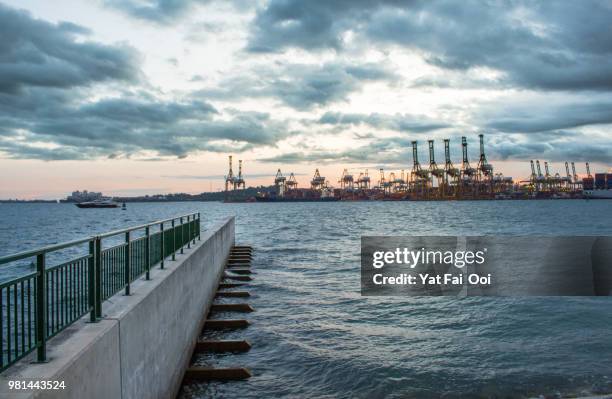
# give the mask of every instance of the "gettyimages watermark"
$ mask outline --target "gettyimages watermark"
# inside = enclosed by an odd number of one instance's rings
[[[612,236],[584,237],[574,237],[511,236],[453,237],[364,236],[361,240],[361,295],[391,296],[398,295],[426,296],[612,296]]]

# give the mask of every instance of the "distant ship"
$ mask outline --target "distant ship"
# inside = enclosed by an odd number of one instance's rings
[[[612,199],[612,173],[596,173],[594,179],[590,176],[583,179],[583,197],[591,199]]]
[[[268,196],[258,195],[254,197],[257,202],[319,202],[334,201],[338,201],[341,199],[337,197],[302,198],[284,197]]]
[[[115,208],[119,207],[119,204],[109,199],[101,199],[97,200],[77,203],[75,205],[80,208]]]
[[[583,194],[585,198],[594,199],[612,199],[612,189],[594,189],[592,190],[583,190]]]
[[[255,197],[256,202],[317,202],[338,201],[341,199],[334,195],[332,190],[327,189],[323,189],[320,193],[316,193],[318,195],[313,195],[315,192],[311,190],[295,190],[284,193],[284,195],[280,196],[275,193],[258,193]]]

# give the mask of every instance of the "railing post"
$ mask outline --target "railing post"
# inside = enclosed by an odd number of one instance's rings
[[[198,241],[202,240],[201,239],[201,215],[199,211],[197,214],[197,231]]]
[[[150,257],[151,259],[150,252],[151,252],[150,247],[151,247],[150,242],[150,225],[145,228],[146,239],[145,240],[145,261],[146,271],[145,276],[146,280],[150,280]]]
[[[171,222],[172,234],[172,249],[173,247],[172,256],[172,261],[175,261],[176,259],[175,254],[176,256],[176,232],[175,221],[174,218]]]
[[[197,223],[196,214],[194,214],[192,223],[193,225],[192,239],[194,246],[196,242],[197,232]]]
[[[187,244],[187,248],[190,248],[191,246],[191,239],[192,241],[191,232],[191,225],[190,216],[187,216],[187,224],[188,234],[187,238],[188,238]]]
[[[124,275],[125,291],[125,295],[130,295],[130,280],[131,252],[130,233],[129,231],[125,233],[125,239],[126,243],[125,250],[125,266]]]
[[[46,329],[47,325],[46,314],[47,307],[45,291],[46,289],[45,254],[37,254],[36,294],[36,333],[37,355],[37,362],[46,362]],[[10,353],[9,355],[9,361],[10,359]]]
[[[165,250],[165,239],[164,235],[165,233],[164,229],[164,225],[163,221],[160,225],[160,229],[161,245],[161,257],[160,268],[162,269],[164,268]]]
[[[101,263],[102,251],[102,240],[100,237],[96,237],[95,242],[95,260],[94,264],[95,284],[95,310],[96,318],[102,318],[102,296],[101,269],[102,261]]]
[[[180,226],[181,234],[180,241],[181,245],[180,252],[182,255],[184,252],[184,247],[183,249],[184,243],[184,230],[183,217],[180,217]]]
[[[89,243],[89,249],[88,270],[88,304],[90,308],[90,322],[96,322],[95,294],[95,266],[96,260],[95,239],[92,239]]]

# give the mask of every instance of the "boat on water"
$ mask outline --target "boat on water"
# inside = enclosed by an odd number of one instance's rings
[[[337,197],[330,197],[308,198],[300,198],[284,197],[266,196],[258,195],[254,197],[256,202],[321,202],[334,201],[338,201],[341,199]]]
[[[594,179],[589,173],[588,177],[583,179],[583,197],[590,199],[612,199],[612,174],[609,170],[608,173],[596,173]]]
[[[258,193],[255,197],[256,202],[317,202],[338,201],[341,199],[334,195],[333,191],[329,189],[324,189],[320,191],[306,190],[294,190],[285,192],[281,190],[282,194],[281,196],[274,192],[270,193]]]
[[[612,199],[612,189],[594,189],[592,190],[583,190],[583,194],[585,198],[592,199]]]
[[[109,199],[98,199],[98,200],[76,203],[75,205],[80,208],[115,208],[119,207],[119,204]]]

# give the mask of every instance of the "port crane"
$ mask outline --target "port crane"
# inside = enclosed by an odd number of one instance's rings
[[[477,168],[481,175],[484,179],[490,180],[493,174],[493,166],[487,162],[487,161],[484,149],[484,135],[479,133],[480,151],[480,156]]]
[[[586,162],[586,168],[587,174],[587,178],[592,178],[592,175],[591,175],[589,162]]]
[[[392,188],[394,192],[402,192],[406,190],[406,184],[404,178],[405,175],[404,170],[401,170],[401,175],[397,176],[392,172],[389,177],[389,180],[392,185]]]
[[[451,189],[448,191],[454,191],[453,195],[458,196],[459,192],[457,191],[459,186],[460,174],[460,170],[453,165],[450,155],[450,139],[444,139],[445,155],[445,167],[444,167],[446,175],[445,182],[445,189]]]
[[[380,174],[379,183],[379,187],[383,192],[383,194],[390,194],[391,188],[391,182],[386,180],[383,167],[379,169]]]
[[[538,186],[537,184],[538,191],[546,191],[546,180],[541,171],[540,161],[536,159],[537,176]]]
[[[281,169],[279,168],[276,174],[274,182],[276,187],[277,195],[281,197],[283,197],[286,191],[286,177],[282,175]]]
[[[550,189],[552,189],[554,186],[553,179],[549,171],[548,161],[544,161],[544,165],[545,173],[544,178],[546,186]]]
[[[229,169],[228,173],[225,177],[225,191],[227,192],[230,186],[233,187],[234,181],[233,166],[232,157],[230,154],[229,159]]]
[[[575,165],[575,164],[572,160],[571,164],[573,177],[573,185],[574,185],[573,189],[575,190],[582,186],[582,182],[580,180],[579,182],[578,176],[576,172]]]
[[[291,172],[289,177],[286,182],[287,191],[288,190],[294,190],[298,188],[298,184],[296,180],[295,176],[293,172]]]
[[[475,178],[477,174],[477,170],[472,167],[469,163],[468,156],[468,145],[466,137],[462,135],[462,158],[461,179],[461,183],[460,187],[461,191],[461,195],[476,195],[476,188],[474,182]]]
[[[234,190],[241,189],[239,188],[245,189],[245,182],[242,175],[242,160],[239,160],[239,170],[238,175],[234,180]]]
[[[445,174],[445,170],[437,165],[435,160],[434,141],[432,140],[428,140],[429,150],[429,160],[430,162],[429,167],[429,171],[432,177],[432,181],[435,177],[436,181],[437,179],[436,183],[438,190],[439,197],[444,197],[445,193],[444,192],[445,180],[444,182]],[[433,180],[432,185],[433,187]]]
[[[360,174],[357,181],[357,187],[360,189],[370,189],[370,178],[368,175],[368,171],[366,168],[365,173],[360,173]]]
[[[531,171],[530,182],[533,189],[537,191],[539,186],[538,177],[536,173],[535,168],[534,161],[532,160],[530,160]]]
[[[412,141],[413,167],[411,173],[412,188],[414,193],[418,196],[422,196],[425,194],[428,187],[429,177],[429,171],[422,168],[419,162],[418,158],[418,154],[417,141]]]
[[[571,190],[572,186],[572,179],[569,168],[569,164],[566,160],[565,165],[566,176],[562,178],[562,181],[564,186],[568,191]]]
[[[470,166],[468,158],[468,146],[466,136],[462,136],[462,168],[461,172],[462,174],[463,180],[471,180],[475,174],[476,170]]]
[[[348,190],[352,191],[354,187],[354,182],[353,175],[348,173],[348,169],[344,169],[341,177],[339,181],[342,190]]]
[[[319,171],[317,167],[314,175],[312,180],[311,181],[311,189],[320,191],[326,188],[326,184],[325,177],[321,176]]]

